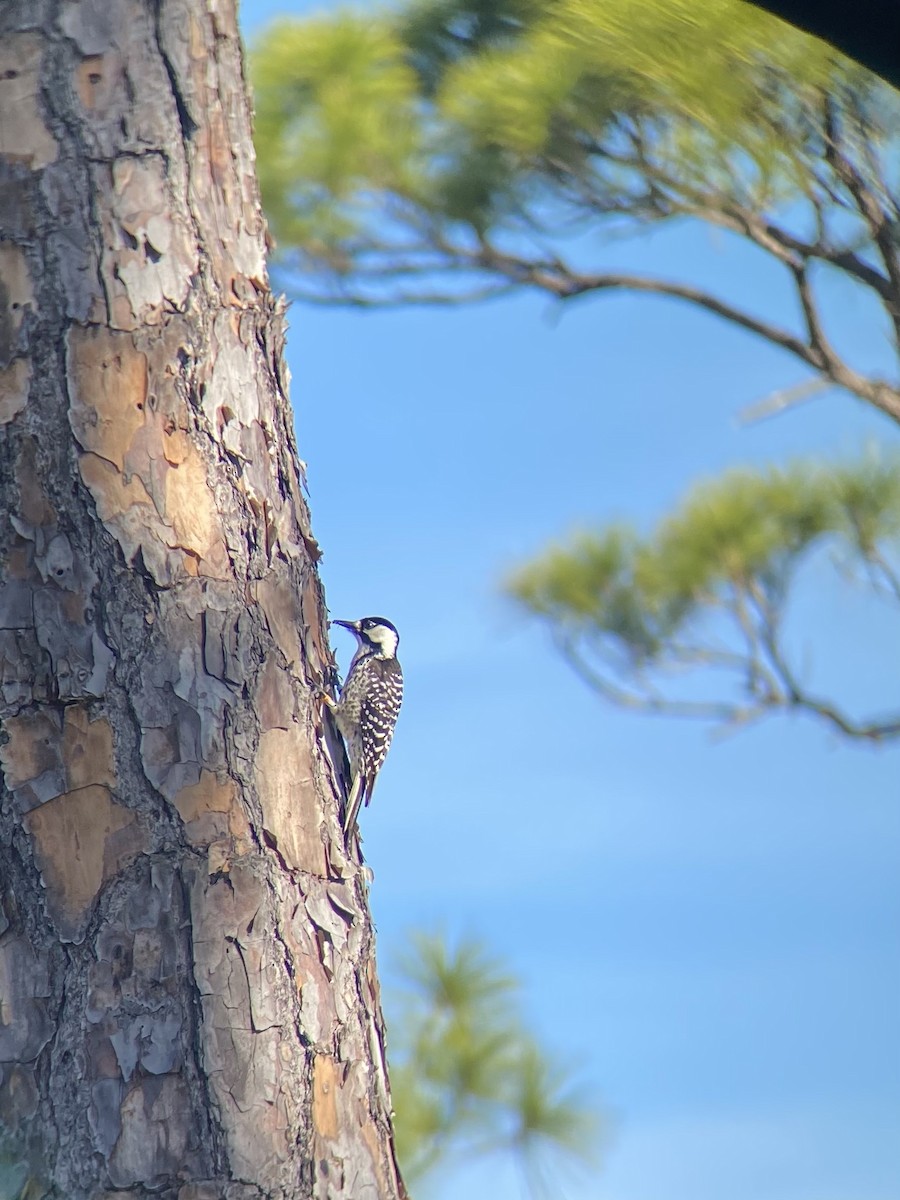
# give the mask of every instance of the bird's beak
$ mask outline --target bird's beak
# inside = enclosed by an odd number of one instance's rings
[[[353,632],[358,632],[359,624],[358,622],[348,621],[335,619],[330,622],[331,625],[339,625],[348,629]]]

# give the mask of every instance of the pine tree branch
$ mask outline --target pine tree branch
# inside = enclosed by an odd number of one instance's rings
[[[747,645],[747,653],[735,655],[710,651],[710,658],[700,648],[674,647],[672,657],[700,665],[739,668],[752,701],[747,703],[725,700],[689,700],[662,694],[631,671],[636,683],[632,687],[615,681],[587,660],[573,635],[554,630],[554,640],[560,653],[573,670],[595,693],[617,707],[642,713],[717,722],[722,733],[781,711],[799,711],[825,722],[849,739],[866,741],[876,744],[900,738],[900,714],[880,720],[865,721],[852,718],[832,702],[804,690],[794,674],[778,641],[779,616],[757,583],[750,581],[744,591],[736,587],[728,606]]]
[[[886,306],[897,301],[898,293],[891,279],[862,258],[850,248],[830,245],[824,236],[824,230],[820,224],[817,241],[813,242],[802,239],[771,220],[740,206],[730,205],[726,213],[732,220],[729,226],[742,234],[765,251],[778,258],[788,266],[800,260],[818,260],[838,268],[875,292]],[[705,220],[714,222],[713,211],[708,209],[703,215]]]
[[[748,425],[785,411],[787,409],[808,401],[832,386],[830,381],[819,376],[814,376],[788,388],[777,390],[766,397],[740,410],[737,415],[738,422],[743,425]]]
[[[589,665],[569,638],[560,635],[555,639],[560,654],[576,673],[592,690],[618,707],[650,713],[697,719],[727,722],[747,719],[752,709],[726,702],[712,701],[688,701],[630,691],[616,684]]]
[[[752,618],[748,604],[748,592],[736,581],[731,590],[729,607],[736,623],[747,644],[747,653],[744,659],[748,692],[761,698],[761,703],[768,706],[781,706],[785,700],[784,692],[776,676],[765,661],[768,646],[765,638],[758,629]]]
[[[900,245],[898,241],[896,203],[893,216],[885,211],[873,189],[857,168],[850,156],[844,152],[844,141],[835,101],[829,97],[825,102],[825,118],[824,122],[826,142],[825,157],[837,178],[843,183],[868,229],[879,254],[890,284],[891,295],[884,300],[894,330],[895,346],[900,350]],[[860,121],[858,109],[856,115]]]
[[[621,272],[579,272],[557,255],[531,258],[501,250],[482,236],[478,245],[466,245],[451,239],[446,230],[431,228],[425,241],[392,247],[383,244],[372,248],[375,262],[357,262],[352,278],[334,274],[331,281],[333,292],[297,287],[293,292],[311,304],[359,307],[448,306],[500,298],[522,288],[534,288],[563,302],[606,291],[627,291],[652,294],[682,301],[717,316],[790,353],[825,378],[871,404],[900,423],[900,390],[883,380],[862,375],[840,359],[824,337],[804,267],[795,263],[791,266],[807,325],[807,340],[704,289],[660,278]],[[439,280],[443,276],[463,278],[468,274],[493,276],[484,286],[454,288],[446,292],[435,286],[421,291],[412,286],[386,296],[356,287],[356,281],[388,282],[392,278]]]

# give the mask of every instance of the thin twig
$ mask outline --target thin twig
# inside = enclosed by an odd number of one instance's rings
[[[817,376],[784,389],[777,390],[762,399],[740,410],[737,415],[738,424],[745,426],[766,419],[807,401],[831,388],[834,384],[829,379]]]

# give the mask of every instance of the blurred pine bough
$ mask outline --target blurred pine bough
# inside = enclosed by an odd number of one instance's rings
[[[896,383],[860,372],[842,357],[826,335],[815,284],[824,268],[876,298],[895,349],[900,335],[900,256],[897,136],[900,94],[825,44],[739,0],[500,0],[425,0],[390,9],[275,22],[259,40],[252,56],[260,182],[286,284],[293,295],[309,302],[363,305],[459,303],[531,288],[561,301],[624,289],[665,296],[718,316],[781,348],[815,375],[900,420],[900,392]],[[785,327],[743,307],[739,296],[714,293],[685,281],[604,269],[604,247],[647,229],[688,220],[726,230],[777,263],[797,301],[797,327]]]
[[[527,1030],[519,1006],[520,985],[501,960],[476,939],[462,938],[452,942],[438,932],[413,932],[399,962],[398,987],[388,1008],[392,1089],[398,1157],[405,1177],[413,1189],[439,1168],[470,1161],[477,1156],[498,1155],[518,1165],[527,1188],[535,1195],[560,1195],[562,1190],[549,1184],[596,1162],[602,1140],[600,1114],[577,1085],[571,1071]]]
[[[676,300],[741,328],[803,367],[803,379],[756,406],[764,416],[834,388],[900,422],[900,94],[820,41],[741,0],[415,0],[395,8],[276,23],[259,41],[253,57],[261,183],[285,283],[295,297],[318,304],[457,304],[532,289],[559,301],[626,290]],[[514,600],[547,624],[564,656],[601,697],[644,712],[702,717],[729,729],[777,711],[809,712],[843,737],[874,745],[900,734],[900,714],[856,715],[809,687],[792,661],[783,630],[797,582],[817,548],[834,547],[840,567],[897,606],[897,461],[870,457],[829,467],[803,463],[761,474],[739,472],[700,489],[647,538],[626,527],[602,528],[541,556],[509,583]],[[723,279],[721,293],[685,280],[604,268],[605,245],[678,222],[701,223],[747,243],[781,271],[798,317],[785,325],[746,306],[739,279]],[[849,362],[828,332],[820,295],[823,277],[873,299],[894,361],[889,377]]]

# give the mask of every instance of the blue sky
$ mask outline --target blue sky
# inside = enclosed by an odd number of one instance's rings
[[[852,452],[874,439],[897,447],[898,431],[850,398],[833,392],[776,419],[741,428],[734,417],[742,407],[803,377],[794,361],[721,323],[668,301],[620,296],[585,302],[562,313],[535,295],[483,307],[453,311],[362,313],[292,307],[288,350],[300,453],[308,463],[314,530],[324,550],[322,573],[333,616],[387,615],[398,625],[408,693],[392,752],[363,825],[383,979],[409,928],[432,925],[479,935],[508,959],[524,981],[526,1016],[538,1034],[572,1063],[610,1117],[611,1139],[599,1170],[569,1192],[588,1200],[892,1200],[900,1196],[900,894],[900,752],[849,747],[809,720],[778,719],[716,744],[701,726],[629,716],[603,706],[559,662],[545,637],[502,598],[503,573],[573,527],[620,517],[652,523],[697,479],[734,465]],[[793,618],[793,642],[819,681],[850,701],[896,707],[900,641],[892,615],[850,588],[834,586],[823,563],[809,581]],[[603,261],[712,284],[767,315],[792,319],[791,305],[767,265],[702,230],[681,230],[613,248]],[[862,296],[831,288],[830,317],[835,338],[860,364],[887,363],[883,333]],[[435,1200],[511,1200],[521,1194],[517,1178],[497,1162],[482,1162],[432,1188]],[[310,7],[266,2],[243,4],[247,33],[274,14]],[[352,641],[334,631],[344,666]]]

